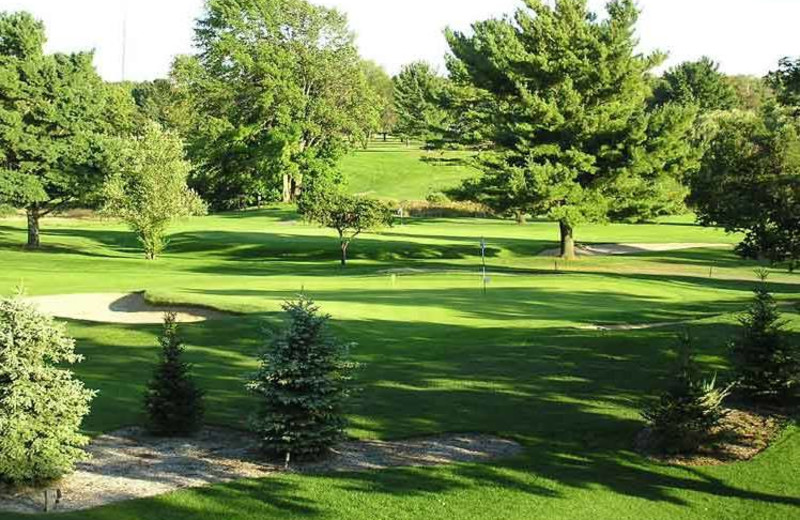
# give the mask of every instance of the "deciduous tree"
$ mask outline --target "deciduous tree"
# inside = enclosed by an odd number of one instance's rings
[[[162,130],[157,123],[151,122],[146,125],[142,136],[119,140],[115,161],[111,164],[109,177],[104,188],[105,213],[119,218],[126,222],[137,235],[148,259],[153,260],[161,253],[166,244],[166,233],[169,226],[176,219],[205,213],[205,204],[186,184],[191,166],[185,159],[182,141],[176,134]]]
[[[338,159],[354,144],[362,141],[377,111],[371,90],[368,86],[346,17],[337,10],[317,6],[303,0],[208,0],[206,14],[198,23],[196,30],[197,56],[177,59],[173,75],[179,87],[198,109],[199,117],[189,139],[190,154],[196,164],[191,184],[216,207],[235,207],[259,198],[276,196],[287,203],[295,200],[305,179],[336,174],[334,167]]]

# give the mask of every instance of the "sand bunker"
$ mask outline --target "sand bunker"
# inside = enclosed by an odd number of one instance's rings
[[[40,311],[58,318],[104,323],[125,324],[162,324],[164,312],[175,312],[179,323],[193,323],[225,317],[225,313],[204,308],[181,305],[157,305],[147,302],[144,292],[129,293],[75,294],[42,296],[25,298],[27,302],[34,304]]]
[[[88,449],[93,459],[79,465],[76,472],[52,487],[61,490],[62,496],[56,511],[77,511],[128,500],[155,496],[186,488],[194,488],[246,478],[261,478],[287,471],[281,463],[260,461],[255,438],[247,433],[209,427],[192,439],[164,439],[148,437],[140,428],[129,428],[95,439]],[[401,467],[431,466],[459,462],[480,462],[517,455],[523,448],[513,441],[485,435],[446,435],[422,439],[395,442],[365,441],[343,443],[326,461],[311,464],[291,465],[289,471],[308,473],[350,472]],[[44,490],[29,491],[0,495],[0,511],[28,513],[42,512],[44,508]]]
[[[639,243],[632,243],[628,244],[602,244],[580,245],[576,245],[576,254],[579,256],[604,256],[641,254],[651,252],[663,252],[703,248],[729,248],[730,246],[726,244],[712,243],[653,243],[649,244]],[[541,253],[540,256],[556,257],[560,255],[560,249],[550,249]]]

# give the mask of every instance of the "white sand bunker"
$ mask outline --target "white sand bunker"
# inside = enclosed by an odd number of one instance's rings
[[[225,317],[225,313],[204,308],[184,305],[156,305],[147,301],[143,292],[131,293],[73,294],[43,296],[24,298],[28,302],[34,304],[41,312],[59,318],[105,323],[126,324],[162,324],[165,312],[175,312],[179,323],[193,323]]]
[[[281,463],[259,461],[256,439],[247,433],[211,428],[190,439],[162,439],[147,437],[140,428],[129,428],[98,438],[87,448],[93,459],[79,465],[76,472],[52,487],[60,489],[61,498],[55,509],[59,511],[77,511],[123,501],[160,495],[180,489],[200,487],[245,478],[262,478],[286,471]],[[364,441],[343,443],[326,461],[291,466],[290,471],[313,473],[377,470],[395,467],[431,466],[459,462],[478,462],[517,455],[523,448],[513,441],[485,435],[448,435],[430,438],[396,442]],[[0,493],[0,511],[31,513],[44,511],[44,490],[26,490],[12,495]]]
[[[604,244],[576,245],[576,254],[579,256],[599,256],[632,255],[653,252],[663,252],[704,248],[730,248],[731,245],[714,243],[629,243],[627,244]],[[550,249],[540,253],[540,256],[556,257],[560,255],[560,249]]]

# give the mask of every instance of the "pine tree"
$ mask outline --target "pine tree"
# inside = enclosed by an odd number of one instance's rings
[[[785,332],[785,323],[782,319],[776,302],[768,288],[766,270],[758,273],[760,282],[754,290],[754,298],[748,310],[740,319],[742,329],[739,335],[730,345],[733,363],[739,382],[739,387],[747,396],[756,399],[778,400],[789,396],[800,384],[800,349],[790,341],[789,337]]]
[[[160,340],[162,350],[160,360],[145,396],[145,407],[148,417],[148,430],[155,435],[171,437],[186,436],[194,433],[201,427],[204,413],[203,394],[190,377],[190,366],[182,360],[184,346],[179,334],[175,313],[166,313],[164,320],[163,330]]]
[[[351,374],[356,365],[346,359],[352,345],[342,345],[327,332],[329,316],[320,314],[319,309],[311,299],[301,296],[298,301],[285,303],[283,308],[288,315],[284,327],[261,357],[261,366],[247,387],[259,397],[259,408],[252,418],[252,428],[259,437],[263,451],[269,455],[306,459],[322,456],[342,438],[347,421],[343,413],[343,406],[350,393]]]
[[[80,433],[81,423],[90,410],[90,403],[96,393],[84,387],[64,365],[79,363],[83,358],[74,352],[74,340],[66,335],[64,326],[37,312],[35,308],[17,299],[0,299],[0,482],[15,484],[35,484],[57,479],[73,470],[75,463],[86,458],[83,448],[89,439]]]
[[[490,143],[476,161],[484,176],[466,187],[465,193],[503,213],[545,215],[559,223],[563,257],[574,257],[574,228],[582,223],[648,218],[666,213],[681,205],[687,193],[681,182],[686,172],[696,169],[699,155],[691,140],[697,109],[670,104],[650,111],[651,70],[663,61],[663,54],[643,55],[636,50],[635,26],[639,14],[633,0],[611,0],[604,19],[588,11],[586,0],[559,0],[553,8],[538,0],[526,0],[513,19],[493,19],[476,23],[469,33],[447,32],[452,55],[448,63],[452,83],[465,88],[474,101],[472,108],[459,108],[478,121],[467,128],[483,127],[483,136],[467,133],[469,141]]]

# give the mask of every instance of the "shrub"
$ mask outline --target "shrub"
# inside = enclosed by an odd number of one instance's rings
[[[426,200],[429,204],[436,205],[444,205],[450,202],[449,197],[445,193],[441,192],[431,192],[426,196]]]
[[[714,429],[719,426],[724,414],[722,406],[724,400],[730,393],[732,387],[717,388],[716,377],[709,381],[701,380],[695,360],[690,338],[686,336],[681,339],[681,345],[677,368],[671,388],[661,395],[659,400],[645,409],[642,413],[651,430],[655,447],[665,453],[689,453],[695,451],[711,439]]]
[[[356,365],[347,360],[351,345],[342,345],[326,331],[330,316],[319,314],[319,308],[308,298],[301,296],[298,301],[285,303],[283,307],[287,315],[284,327],[273,339],[270,346],[260,358],[260,368],[247,387],[259,397],[259,406],[251,421],[252,427],[259,437],[263,451],[268,454],[307,459],[321,456],[342,439],[346,421],[342,408],[350,393],[351,374]]]
[[[72,471],[75,463],[86,458],[83,448],[89,439],[80,433],[81,423],[90,410],[90,402],[96,393],[85,388],[64,365],[78,363],[83,359],[74,352],[74,340],[67,336],[63,325],[40,313],[34,307],[17,299],[0,299],[0,481],[14,485],[40,483],[56,479]]]
[[[777,304],[768,288],[766,271],[758,271],[760,281],[754,290],[754,297],[747,311],[739,320],[742,326],[740,334],[730,344],[731,357],[741,392],[750,398],[762,400],[778,400],[788,397],[800,383],[800,353],[784,330],[786,324],[781,318]]]
[[[169,437],[190,435],[201,427],[204,413],[203,394],[190,378],[190,366],[182,360],[184,348],[178,330],[175,313],[166,313],[164,320],[163,330],[160,340],[162,350],[159,362],[145,396],[145,408],[148,418],[148,429],[152,434]]]

